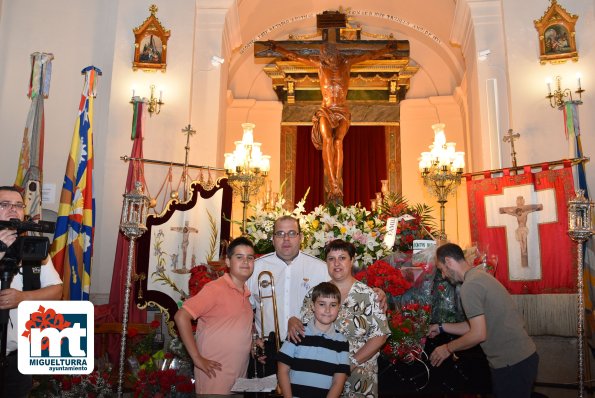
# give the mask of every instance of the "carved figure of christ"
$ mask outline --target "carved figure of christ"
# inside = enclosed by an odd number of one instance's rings
[[[324,172],[325,198],[327,202],[342,203],[344,194],[342,173],[343,167],[343,140],[348,131],[351,121],[351,115],[347,101],[351,67],[355,64],[384,55],[391,55],[401,58],[408,55],[408,42],[395,40],[373,41],[349,41],[339,40],[340,28],[344,26],[330,28],[326,26],[322,35],[328,40],[303,42],[281,41],[255,42],[255,57],[283,57],[318,68],[318,72],[322,97],[322,105],[313,117],[312,141],[316,148],[322,150]]]
[[[182,233],[182,241],[181,245],[182,249],[182,270],[186,270],[187,251],[189,244],[189,237],[190,233],[198,233],[198,229],[193,227],[189,227],[189,221],[185,221],[184,227],[171,227],[171,230]],[[176,262],[177,265],[177,259]]]
[[[505,227],[509,280],[535,280],[541,278],[540,240],[538,228],[539,224],[557,221],[554,189],[535,191],[532,184],[504,188],[501,195],[485,196],[486,227]],[[530,198],[533,204],[525,205],[525,198]],[[515,200],[516,206],[511,206],[511,197]]]

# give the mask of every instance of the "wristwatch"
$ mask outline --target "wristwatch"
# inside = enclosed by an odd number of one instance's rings
[[[0,240],[0,252],[6,252],[8,248],[8,247],[4,242]]]
[[[445,333],[443,326],[443,324],[441,323],[438,324],[439,331],[441,334]]]

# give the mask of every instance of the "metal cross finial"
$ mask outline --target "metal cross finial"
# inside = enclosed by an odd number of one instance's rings
[[[189,142],[190,137],[196,133],[196,130],[193,129],[189,123],[186,127],[181,130],[187,137],[186,141],[185,152],[185,158],[184,165],[182,173],[183,187],[184,187],[183,200],[186,201],[188,192],[188,177],[187,179],[188,158],[190,149]]]
[[[195,134],[196,133],[196,129],[195,131],[190,124],[181,130],[185,135],[190,136]]]
[[[513,130],[509,129],[507,133],[503,138],[503,142],[510,142],[511,146],[511,150],[512,164],[513,168],[517,168],[517,163],[516,154],[514,146],[514,141],[519,139],[521,134],[517,133],[513,134]]]

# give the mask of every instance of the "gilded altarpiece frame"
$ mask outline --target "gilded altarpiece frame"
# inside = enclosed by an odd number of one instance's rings
[[[551,0],[551,5],[540,19],[533,22],[538,32],[540,49],[540,63],[545,65],[548,61],[553,64],[566,62],[569,59],[577,63],[579,57],[577,51],[575,26],[579,16],[570,13],[558,4],[556,0]]]
[[[284,184],[283,196],[286,200],[286,204],[287,208],[294,209],[296,200],[295,195],[295,169],[297,154],[297,129],[298,123],[294,125],[281,125],[280,175],[281,183]],[[395,193],[402,194],[402,171],[401,154],[400,125],[385,125],[385,135],[387,176],[390,191]],[[360,124],[365,125],[365,123]]]

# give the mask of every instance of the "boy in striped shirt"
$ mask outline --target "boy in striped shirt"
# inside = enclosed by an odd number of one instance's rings
[[[340,292],[336,286],[329,282],[323,282],[313,288],[312,296],[314,320],[305,326],[305,337],[296,345],[287,339],[278,354],[278,381],[283,393],[284,398],[300,397],[307,398],[339,398],[350,371],[349,350],[349,344],[347,340],[337,329],[334,323],[338,315],[340,307]]]

